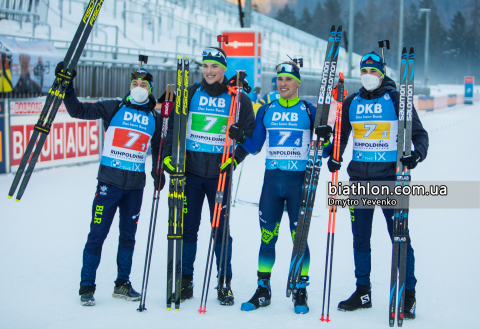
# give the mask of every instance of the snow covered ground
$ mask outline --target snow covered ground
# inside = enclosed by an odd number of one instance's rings
[[[320,322],[327,229],[327,209],[323,208],[325,192],[322,187],[317,194],[317,212],[322,216],[312,221],[309,241],[312,254],[309,293],[310,314],[295,315],[290,299],[285,298],[286,277],[292,248],[286,215],[283,220],[277,245],[277,258],[272,277],[273,305],[254,312],[240,312],[240,304],[250,298],[256,289],[257,256],[260,239],[257,208],[238,204],[232,211],[231,231],[234,239],[233,258],[235,306],[220,306],[216,300],[216,292],[211,288],[206,315],[198,314],[209,235],[208,208],[205,203],[197,254],[194,299],[183,303],[179,312],[165,310],[166,226],[167,203],[166,192],[162,192],[147,300],[147,312],[137,313],[138,303],[111,298],[116,274],[116,255],[118,240],[118,221],[113,225],[103,248],[102,260],[97,275],[96,307],[80,307],[78,292],[83,248],[88,234],[98,164],[36,171],[20,204],[5,198],[14,175],[0,175],[0,276],[2,284],[0,303],[0,328],[157,328],[177,326],[181,328],[386,328],[390,276],[391,246],[382,212],[375,211],[372,241],[372,309],[348,313],[336,311],[337,303],[349,297],[355,287],[352,241],[348,209],[340,209],[337,215],[330,324]],[[410,230],[416,258],[417,294],[417,319],[403,324],[408,328],[479,328],[475,318],[478,308],[477,295],[480,290],[478,233],[480,229],[479,210],[412,209],[411,213]],[[473,106],[460,106],[436,112],[421,114],[421,119],[430,136],[429,157],[413,171],[414,178],[425,180],[457,180],[480,181],[479,128],[480,108],[478,104]],[[131,279],[135,288],[140,292],[153,186],[150,178],[144,196],[143,208],[139,224]],[[258,201],[262,185],[265,153],[247,158],[239,191],[239,199]],[[323,169],[320,184],[330,179],[330,174]],[[348,180],[344,165],[339,180]],[[346,153],[345,162],[349,161],[350,147]]]

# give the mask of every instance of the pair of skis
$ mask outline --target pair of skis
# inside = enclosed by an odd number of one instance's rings
[[[151,213],[145,261],[140,304],[137,310],[140,312],[147,310],[145,307],[145,302],[147,291],[148,282],[154,239],[160,194],[161,181],[160,180],[158,188],[154,190]],[[168,128],[168,121],[173,105],[174,85],[167,85],[166,95],[165,100],[162,105],[161,115],[163,119],[160,144],[156,169],[156,176],[161,178],[163,174],[163,170],[162,152]]]
[[[223,282],[220,282],[221,278],[220,273],[224,262],[224,273],[223,278],[225,278],[228,264],[228,253],[230,230],[229,225],[231,197],[234,167],[235,151],[235,139],[229,138],[229,129],[231,125],[237,123],[240,115],[240,106],[241,94],[243,90],[243,78],[246,76],[245,71],[237,71],[237,87],[229,87],[229,93],[234,95],[232,98],[223,151],[221,167],[231,157],[231,165],[229,169],[229,173],[225,172],[220,174],[216,193],[212,226],[205,272],[200,306],[198,311],[201,315],[206,313],[206,306],[212,270],[219,224],[220,224],[220,218],[224,196],[225,182],[228,181],[228,188],[224,224],[222,238],[220,260],[219,260],[217,289],[223,288]]]
[[[398,327],[402,327],[404,316],[405,288],[407,249],[408,231],[409,195],[402,195],[397,197],[397,203],[394,214],[393,241],[389,311],[389,323],[390,327],[394,326],[396,317]],[[400,160],[403,155],[407,156],[411,155],[412,124],[413,110],[414,78],[414,49],[410,48],[408,55],[405,46],[402,51],[400,93],[398,123],[397,157],[396,168],[396,179],[395,186],[409,186],[411,179],[409,168],[403,166]],[[398,291],[398,309],[396,309],[397,299],[397,289]]]
[[[24,193],[42,149],[45,143],[58,110],[64,98],[67,89],[72,79],[72,73],[76,67],[101,8],[105,0],[90,0],[65,57],[63,61],[64,66],[61,72],[57,73],[55,80],[46,97],[46,100],[32,134],[15,176],[7,197],[12,198],[23,175],[23,179],[18,190],[16,201],[20,201]]]
[[[329,311],[331,291],[331,286],[333,263],[333,254],[334,242],[335,224],[337,209],[335,204],[329,207],[329,216],[327,242],[326,255],[324,282],[323,300],[321,321],[329,322]],[[340,162],[340,146],[341,130],[343,107],[343,101],[347,93],[344,89],[344,75],[340,71],[339,76],[339,80],[337,86],[334,91],[334,97],[336,97],[337,103],[334,138],[333,147],[333,159]],[[338,184],[338,170],[332,173],[332,184],[337,187]],[[328,290],[327,313],[326,319],[324,316],[325,302],[325,298],[327,290],[327,272],[328,274]],[[335,201],[337,197],[335,194]]]
[[[172,291],[174,279],[175,281],[175,310],[179,310],[181,299],[182,265],[183,235],[183,225],[184,203],[185,173],[186,135],[187,129],[188,107],[189,65],[189,59],[187,55],[183,60],[182,56],[178,56],[177,67],[176,105],[174,115],[172,150],[172,164],[175,169],[175,173],[170,175],[168,199],[169,212],[168,219],[168,232],[167,237],[168,241],[167,266],[167,283],[166,296],[167,310],[171,309],[173,295]],[[175,278],[172,274],[175,269]]]
[[[286,293],[287,297],[297,292],[297,283],[300,277],[306,248],[309,229],[310,225],[321,166],[324,143],[327,142],[315,135],[310,144],[309,151],[309,156],[306,167],[303,185],[300,211],[294,240],[294,244],[289,271]],[[335,26],[332,26],[330,32],[323,70],[316,113],[315,117],[314,128],[326,125],[328,121],[332,92],[334,85],[335,75],[342,33],[342,25],[335,32]]]

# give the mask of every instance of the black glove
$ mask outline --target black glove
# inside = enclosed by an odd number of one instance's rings
[[[237,123],[232,125],[231,124],[229,131],[229,137],[233,139],[235,139],[237,144],[244,144],[245,142],[245,137],[243,128],[241,124]]]
[[[67,90],[73,89],[73,79],[76,77],[77,73],[75,69],[71,73],[71,78],[68,85]],[[63,61],[58,63],[55,69],[55,75],[58,76],[59,72],[60,74],[63,68],[64,68],[64,64]]]
[[[338,170],[340,170],[341,166],[341,161],[342,163],[343,159],[341,156],[340,161],[335,160],[331,155],[327,163],[329,170],[329,171],[333,173],[334,172]]]
[[[319,126],[316,128],[315,129],[315,134],[320,138],[324,138],[322,139],[326,142],[329,141],[333,130],[331,126],[327,125],[323,126]]]
[[[165,183],[165,175],[163,172],[161,175],[156,173],[156,171],[152,171],[151,174],[151,175],[154,180],[154,184],[155,190],[158,190],[160,185],[160,189],[161,191],[164,187]]]
[[[240,81],[243,82],[243,89],[247,94],[251,92],[251,87],[250,87],[246,78],[247,75],[245,71],[240,71],[239,78]],[[235,74],[231,79],[230,77],[229,84],[231,86],[236,86],[237,84],[237,75]]]
[[[401,163],[409,169],[414,169],[417,165],[421,158],[420,154],[416,151],[413,151],[410,156],[404,156],[400,159]]]

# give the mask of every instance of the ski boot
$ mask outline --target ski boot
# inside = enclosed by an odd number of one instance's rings
[[[193,275],[182,275],[181,291],[180,296],[180,302],[184,302],[186,300],[193,298],[193,286],[194,288],[193,279]],[[173,296],[175,296],[176,292],[173,292]]]
[[[83,306],[93,306],[95,305],[95,301],[94,297],[95,287],[93,286],[81,286],[79,292],[81,304]]]
[[[271,293],[270,278],[271,274],[269,273],[258,272],[258,286],[256,291],[252,298],[248,302],[242,303],[241,308],[242,311],[252,311],[257,309],[260,307],[265,307],[270,305],[271,299]]]
[[[309,284],[308,279],[309,281],[309,276],[301,276],[301,281],[296,284],[297,289],[296,293],[292,295],[292,300],[294,304],[294,309],[296,314],[305,314],[309,312],[308,301],[308,295],[306,289],[306,288]]]
[[[220,302],[220,305],[229,306],[234,305],[234,297],[233,293],[231,289],[231,281],[232,277],[226,277],[226,283],[224,279],[224,277],[220,277],[219,285],[217,288],[217,298]],[[225,288],[224,285],[224,281],[225,283]]]
[[[415,290],[405,290],[404,314],[404,319],[408,319],[411,320],[415,319],[416,315],[415,316],[416,307],[416,303]]]
[[[343,311],[352,311],[363,308],[372,308],[371,297],[371,290],[369,285],[358,285],[357,283],[357,288],[355,292],[350,296],[350,298],[344,301],[340,302],[338,306],[338,310]]]
[[[120,280],[116,280],[115,283],[114,291],[112,295],[113,297],[117,298],[121,298],[125,299],[129,301],[139,301],[141,296],[140,293],[136,292],[133,288],[130,281]]]

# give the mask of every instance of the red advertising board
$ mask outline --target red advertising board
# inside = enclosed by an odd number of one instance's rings
[[[464,83],[467,84],[474,84],[474,77],[472,76],[465,76],[464,79],[465,80]]]
[[[65,164],[69,164],[92,161],[97,161],[100,157],[100,144],[99,133],[100,129],[99,120],[94,120],[88,121],[71,118],[67,113],[58,113],[43,147],[36,168],[40,168],[51,167]],[[26,109],[28,105],[29,112],[42,107],[42,102],[34,101],[35,102],[11,102],[12,106],[11,111],[12,115],[10,119],[10,151],[11,169],[14,173],[18,167],[24,154],[27,145],[33,132],[34,126],[38,118],[38,114],[13,114],[20,108]]]
[[[223,48],[226,52],[228,57],[255,57],[255,32],[224,32],[224,34],[228,36],[229,44],[223,43]],[[262,56],[259,52],[258,56]],[[260,52],[260,46],[258,48]]]

